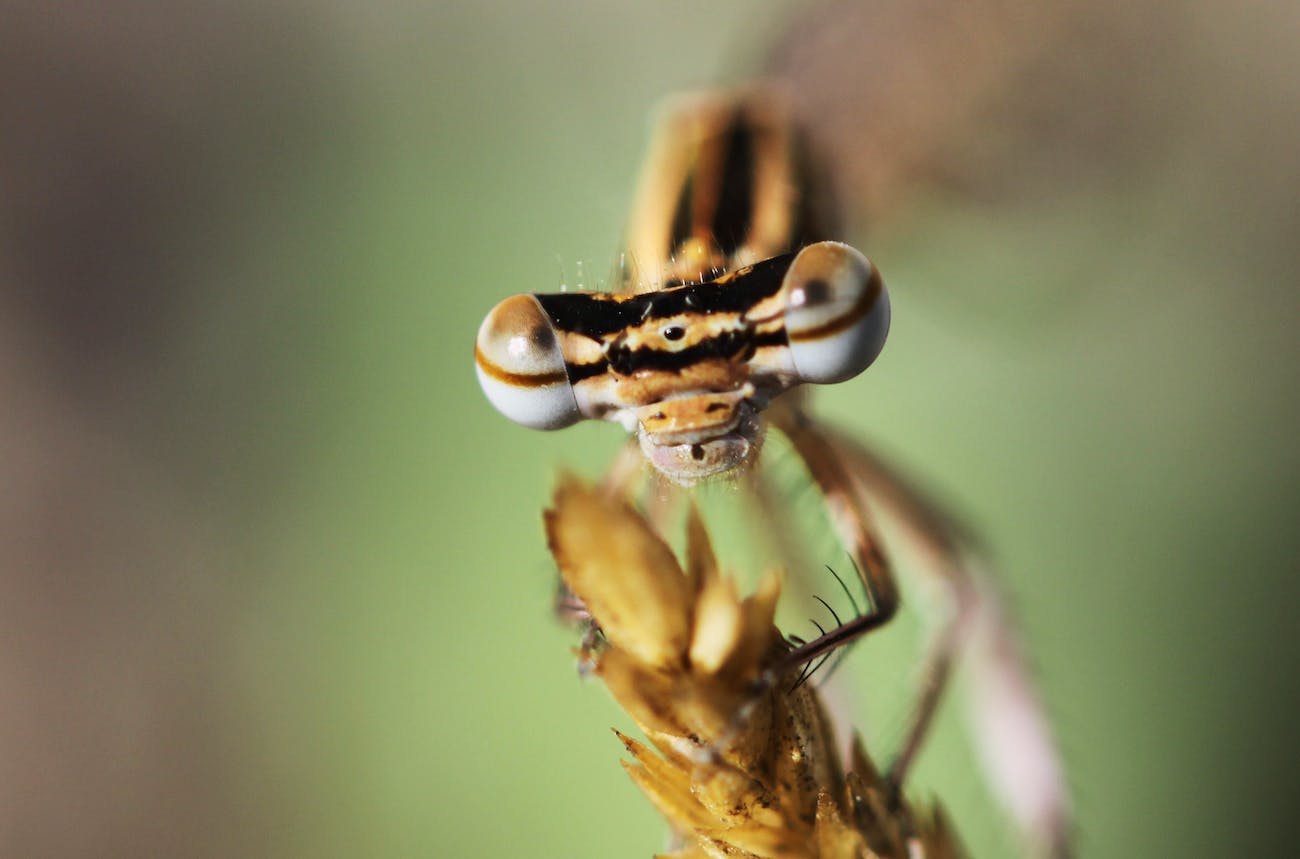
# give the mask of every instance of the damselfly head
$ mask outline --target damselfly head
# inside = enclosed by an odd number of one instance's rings
[[[798,252],[759,262],[710,281],[637,294],[572,293],[512,296],[495,307],[481,325],[475,349],[478,377],[491,403],[510,419],[535,429],[557,429],[584,418],[616,421],[636,434],[650,464],[676,482],[690,483],[735,469],[752,460],[762,433],[761,411],[778,395],[804,382],[823,384],[848,380],[870,365],[882,349],[889,327],[889,301],[877,270],[858,250],[836,242],[818,242]]]

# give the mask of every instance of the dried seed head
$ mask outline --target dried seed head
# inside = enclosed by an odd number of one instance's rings
[[[755,594],[741,598],[735,582],[720,573],[704,526],[693,510],[688,520],[686,570],[642,516],[621,498],[614,498],[563,477],[545,518],[549,544],[566,585],[583,601],[606,638],[596,655],[595,671],[656,749],[616,732],[633,760],[623,762],[630,776],[679,834],[683,845],[672,857],[765,857],[943,859],[960,855],[941,814],[918,815],[883,780],[858,742],[846,777],[826,715],[812,687],[774,673],[787,644],[773,622],[781,578],[774,573],[765,576]]]

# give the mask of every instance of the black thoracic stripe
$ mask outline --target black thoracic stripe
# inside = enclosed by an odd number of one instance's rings
[[[673,288],[618,300],[607,294],[585,293],[535,294],[537,299],[557,329],[598,340],[643,322],[688,313],[706,315],[719,312],[742,313],[778,291],[795,254],[787,254],[763,261],[722,280]]]
[[[711,234],[723,256],[729,258],[743,245],[752,227],[756,168],[755,149],[755,130],[743,110],[737,112],[727,132],[725,159],[711,226]]]
[[[668,245],[663,251],[664,257],[669,258],[688,239],[692,237],[692,213],[694,202],[694,195],[695,173],[693,168],[688,174],[680,190],[675,209]]]
[[[832,196],[832,185],[825,177],[817,173],[814,159],[808,154],[809,145],[802,135],[795,135],[793,145],[793,168],[797,177],[797,190],[798,200],[791,229],[792,247],[799,247],[831,238],[837,230],[825,222],[830,213],[835,211],[836,203]]]

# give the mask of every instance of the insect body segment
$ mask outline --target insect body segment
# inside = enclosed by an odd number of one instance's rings
[[[682,283],[697,283],[836,235],[829,225],[829,193],[813,178],[801,133],[791,119],[786,100],[769,88],[737,93],[706,92],[679,96],[665,105],[658,123],[628,224],[629,290],[643,292]]]
[[[804,382],[827,383],[850,379],[875,361],[888,332],[889,302],[878,272],[860,252],[838,242],[819,242],[797,253],[771,258],[707,282],[636,294],[571,293],[513,296],[492,310],[480,329],[475,351],[478,376],[491,402],[506,416],[528,427],[558,429],[582,418],[612,420],[635,432],[651,464],[682,484],[735,468],[750,459],[762,429],[760,414],[774,397]]]

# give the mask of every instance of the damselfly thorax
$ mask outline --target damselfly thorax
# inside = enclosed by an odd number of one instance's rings
[[[851,379],[872,363],[884,345],[889,323],[889,301],[878,271],[861,253],[839,242],[818,241],[791,252],[823,229],[790,124],[773,101],[700,97],[672,106],[660,127],[632,219],[630,263],[623,292],[522,295],[506,299],[489,314],[479,332],[475,353],[478,376],[491,402],[509,418],[530,427],[555,430],[585,418],[614,421],[636,435],[649,463],[676,482],[686,484],[749,464],[759,448],[763,412],[775,397],[804,383],[828,384]]]

